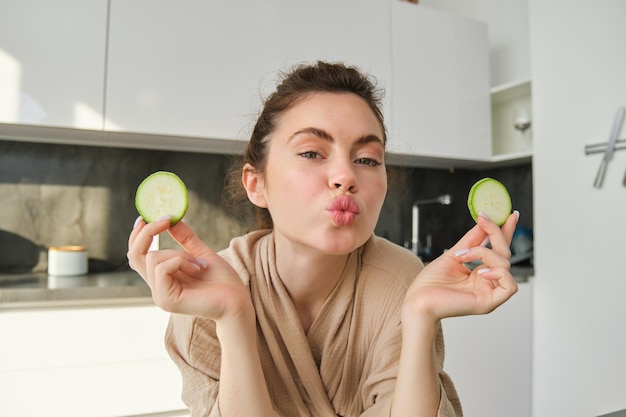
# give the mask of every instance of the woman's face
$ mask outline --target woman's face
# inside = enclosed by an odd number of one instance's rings
[[[269,148],[265,172],[259,176],[254,203],[262,207],[267,207],[272,217],[277,244],[284,248],[286,244],[298,250],[305,248],[336,255],[348,253],[364,243],[373,234],[387,190],[387,181],[384,157],[383,130],[374,114],[363,99],[352,93],[314,93],[304,98],[280,116],[276,130],[269,138]]]

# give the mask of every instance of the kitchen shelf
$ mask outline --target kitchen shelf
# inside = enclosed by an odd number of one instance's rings
[[[530,162],[532,158],[532,126],[524,132],[514,129],[514,112],[521,109],[529,112],[532,121],[532,100],[531,83],[530,79],[524,79],[502,85],[491,89],[492,140],[492,159],[494,164],[508,163],[512,164]]]
[[[496,166],[516,165],[521,164],[528,163],[532,162],[532,150],[525,151],[515,152],[510,153],[494,155],[491,159],[490,163]]]
[[[530,79],[524,79],[498,86],[491,89],[491,93],[492,105],[498,105],[507,102],[530,96],[531,94],[531,83]]]

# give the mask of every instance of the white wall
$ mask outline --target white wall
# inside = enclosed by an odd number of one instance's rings
[[[495,86],[519,79],[529,72],[532,78],[535,265],[533,327],[533,417],[593,417],[626,408],[626,228],[626,188],[621,184],[626,171],[626,150],[616,152],[609,166],[602,189],[594,189],[592,185],[600,162],[601,155],[585,156],[584,145],[607,141],[617,107],[626,105],[626,2],[622,0],[579,1],[557,0],[421,0],[420,4],[484,21],[490,25],[491,86]],[[523,46],[525,18],[529,23],[530,48]],[[626,125],[619,136],[626,139]],[[499,54],[499,46],[510,49]]]
[[[607,141],[617,106],[626,106],[626,2],[619,0],[579,1],[561,0],[530,0],[530,40],[533,101],[534,166],[534,230],[535,240],[533,410],[533,417],[578,416],[592,417],[626,408],[626,221],[626,188],[621,184],[626,168],[626,150],[617,152],[609,166],[603,188],[595,190],[592,186],[601,156],[584,156],[585,144]],[[626,138],[626,126],[620,137]]]

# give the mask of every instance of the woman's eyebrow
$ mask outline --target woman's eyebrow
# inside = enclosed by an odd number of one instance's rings
[[[297,131],[290,136],[288,142],[300,135],[305,134],[310,134],[325,140],[329,142],[333,142],[335,141],[331,134],[322,129],[314,127],[308,127]],[[366,134],[361,137],[355,142],[354,146],[361,146],[365,145],[369,143],[377,143],[384,148],[384,143],[382,139],[376,135],[372,134]]]
[[[369,135],[365,135],[361,137],[356,141],[355,146],[360,146],[365,145],[369,143],[375,143],[379,144],[384,150],[384,143],[382,139],[376,135],[370,134]]]
[[[317,128],[313,127],[306,127],[295,132],[289,137],[288,142],[297,137],[303,134],[310,134],[330,142],[334,142],[333,137],[327,132],[322,129]]]

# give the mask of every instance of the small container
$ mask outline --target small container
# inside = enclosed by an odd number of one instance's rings
[[[88,271],[88,254],[86,248],[83,246],[58,246],[48,248],[48,274],[54,276],[71,276],[86,275]]]

